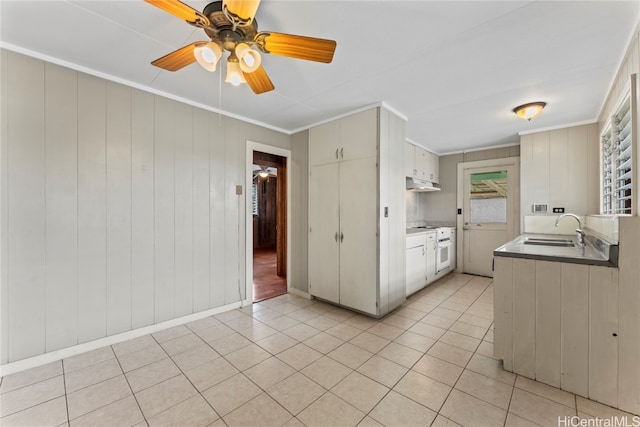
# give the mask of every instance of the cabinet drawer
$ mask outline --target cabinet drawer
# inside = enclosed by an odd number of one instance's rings
[[[406,236],[406,243],[405,248],[408,249],[420,246],[425,246],[427,242],[427,234],[425,233],[421,233],[419,234],[418,234]]]

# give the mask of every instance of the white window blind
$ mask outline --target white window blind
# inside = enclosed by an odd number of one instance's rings
[[[631,106],[630,97],[627,96],[613,115],[610,122],[601,136],[602,152],[602,214],[631,214],[632,195],[632,157]]]

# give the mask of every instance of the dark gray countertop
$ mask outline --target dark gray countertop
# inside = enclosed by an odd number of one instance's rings
[[[521,258],[550,261],[583,264],[604,266],[611,267],[617,267],[617,246],[608,245],[604,250],[597,250],[594,243],[602,249],[603,242],[599,240],[596,241],[592,236],[587,236],[587,240],[584,247],[580,247],[576,242],[576,235],[522,234],[515,239],[494,250],[494,256]],[[562,247],[524,244],[525,238],[548,238],[571,239],[574,243],[575,247]]]

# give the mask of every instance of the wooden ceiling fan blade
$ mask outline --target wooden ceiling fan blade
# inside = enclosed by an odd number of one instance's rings
[[[256,35],[255,40],[256,44],[263,52],[283,56],[313,61],[327,63],[331,63],[336,47],[336,42],[332,40],[280,33],[272,32],[261,32]]]
[[[168,71],[176,71],[196,61],[193,51],[195,47],[206,42],[194,42],[153,61],[151,64]]]
[[[191,22],[196,22],[200,13],[194,9],[178,0],[145,0],[146,2],[155,6],[181,19]]]
[[[244,78],[255,94],[259,94],[267,92],[273,90],[274,86],[266,72],[261,65],[255,72],[249,73],[243,73]]]

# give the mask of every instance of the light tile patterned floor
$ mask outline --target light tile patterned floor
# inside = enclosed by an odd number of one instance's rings
[[[225,426],[329,426],[535,426],[557,426],[557,416],[604,417],[631,415],[502,370],[500,362],[493,359],[493,293],[490,279],[454,273],[408,299],[403,307],[379,321],[324,303],[287,295],[83,354],[3,378],[0,387],[0,426]]]

